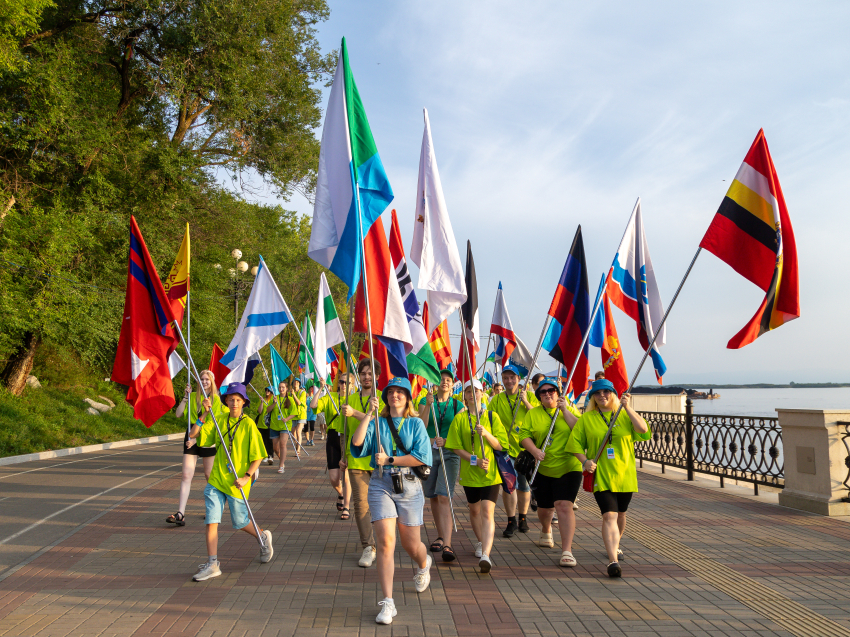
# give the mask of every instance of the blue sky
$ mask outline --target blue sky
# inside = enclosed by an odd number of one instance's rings
[[[850,381],[848,338],[843,329],[850,306],[843,285],[833,285],[847,258],[850,145],[850,3],[727,3],[429,2],[331,2],[331,19],[318,27],[324,50],[337,48],[343,35],[347,38],[351,65],[384,164],[394,190],[405,243],[409,251],[424,107],[428,109],[447,204],[462,255],[466,239],[471,239],[477,268],[481,317],[486,337],[498,282],[502,281],[514,326],[529,346],[534,347],[577,225],[582,225],[592,290],[611,261],[636,198],[641,196],[647,236],[663,300],[666,307],[758,129],[764,127],[789,209],[798,244],[802,316],[741,350],[726,350],[726,342],[755,314],[764,294],[709,253],[703,253],[670,316],[663,355],[669,368],[664,382],[779,382]],[[630,375],[642,355],[633,324],[615,308],[615,317]],[[312,215],[312,205],[296,195],[282,205]],[[601,369],[599,351],[591,349],[592,370]],[[655,382],[651,369],[644,369],[639,382]],[[269,191],[261,200],[277,200]],[[554,365],[544,356],[544,370]]]

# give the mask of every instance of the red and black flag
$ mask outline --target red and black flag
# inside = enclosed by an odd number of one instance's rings
[[[782,191],[763,131],[760,129],[700,245],[731,266],[734,270],[766,292],[765,298],[757,312],[744,328],[727,343],[728,348],[737,349],[747,345],[766,332],[800,316],[797,256],[795,238]]]
[[[476,355],[480,349],[478,334],[479,326],[477,288],[477,282],[470,241],[467,241],[467,257],[465,277],[465,281],[467,292],[467,300],[461,307],[461,312],[466,329],[462,334],[460,351],[457,366],[459,381],[466,382],[475,376],[476,366]],[[467,367],[465,351],[468,351],[471,368],[471,372]]]

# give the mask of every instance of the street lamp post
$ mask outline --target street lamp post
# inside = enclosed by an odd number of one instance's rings
[[[240,274],[244,274],[248,271],[250,266],[246,261],[240,260],[242,257],[242,252],[238,249],[232,249],[231,256],[235,262],[235,267],[229,268],[229,272],[231,279],[231,286],[234,302],[234,326],[238,329],[239,313],[238,305],[242,292],[249,288],[249,283],[244,278],[240,278]],[[250,271],[256,276],[256,267]]]

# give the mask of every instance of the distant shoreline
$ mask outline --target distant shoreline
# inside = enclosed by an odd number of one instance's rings
[[[685,389],[736,389],[742,388],[763,389],[790,388],[843,388],[850,387],[850,383],[796,383],[792,382],[788,384],[770,384],[764,383],[742,384],[712,384],[708,383],[692,384],[687,384],[675,383],[673,386]],[[657,386],[640,385],[635,387],[635,389],[648,390],[658,389]]]

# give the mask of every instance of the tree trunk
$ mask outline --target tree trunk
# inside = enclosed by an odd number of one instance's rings
[[[23,343],[19,350],[10,358],[0,374],[0,381],[14,396],[20,396],[26,384],[27,378],[32,370],[35,353],[41,339],[34,332],[27,332],[24,336]]]

